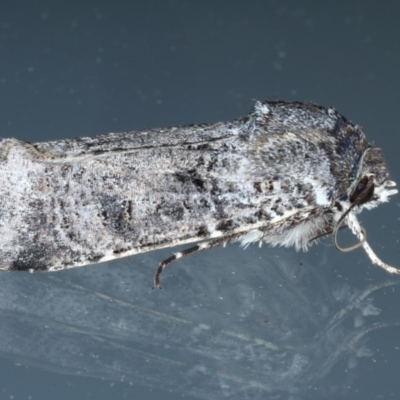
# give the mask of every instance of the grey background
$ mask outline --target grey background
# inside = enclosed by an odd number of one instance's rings
[[[399,7],[395,1],[302,1],[149,1],[30,1],[0,2],[0,136],[36,141],[162,126],[229,120],[246,114],[256,99],[277,99],[310,101],[334,107],[362,127],[371,141],[383,149],[394,180],[399,181],[398,107],[400,98]],[[191,400],[198,389],[195,382],[174,394],[160,390],[169,386],[165,381],[143,387],[134,381],[137,364],[126,365],[131,385],[105,370],[83,372],[78,368],[51,364],[45,355],[57,350],[50,340],[40,343],[40,336],[29,336],[34,326],[52,326],[55,331],[68,302],[68,293],[53,299],[51,306],[43,302],[42,284],[50,283],[63,288],[63,282],[77,282],[85,287],[151,308],[156,311],[173,302],[179,309],[196,319],[195,305],[209,299],[208,308],[220,313],[224,324],[229,327],[228,312],[235,313],[235,305],[220,301],[213,291],[207,292],[219,277],[235,272],[243,283],[250,285],[252,275],[266,267],[271,256],[281,257],[286,264],[308,262],[328,286],[344,282],[360,290],[387,277],[372,266],[360,250],[346,255],[336,252],[327,239],[304,255],[291,250],[251,247],[244,252],[235,245],[201,254],[173,265],[164,277],[164,291],[160,294],[150,290],[154,266],[171,252],[167,250],[112,263],[58,273],[54,282],[47,275],[3,274],[2,318],[0,380],[0,399],[44,399],[173,398],[183,396]],[[375,355],[363,359],[356,368],[358,376],[338,397],[355,399],[396,398],[399,393],[397,374],[399,363],[399,328],[389,328],[370,332],[368,346]],[[399,200],[395,198],[392,202],[361,216],[371,245],[386,262],[399,267]],[[399,319],[399,294],[396,288],[373,295],[380,308],[382,322]],[[235,283],[222,280],[223,290],[235,293]],[[318,399],[322,395],[311,389],[300,397]],[[199,277],[205,282],[200,291],[189,289]],[[338,362],[337,373],[346,373],[345,358]],[[97,318],[107,320],[109,316],[105,307]],[[329,386],[334,378],[328,377],[318,385]],[[78,328],[72,314],[67,326]],[[7,326],[8,317],[20,325]],[[220,398],[220,394],[209,392],[210,398]],[[69,350],[59,348],[60,358]],[[282,303],[281,313],[287,312],[286,303]],[[34,347],[44,349],[32,355]],[[245,328],[252,334],[251,323]],[[60,337],[66,331],[60,327]],[[255,309],[254,319],[260,318]]]

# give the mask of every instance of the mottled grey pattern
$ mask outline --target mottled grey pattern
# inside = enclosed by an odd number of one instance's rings
[[[305,249],[312,237],[330,230],[350,203],[351,194],[364,176],[373,176],[375,189],[383,188],[388,172],[379,150],[369,145],[361,129],[333,110],[310,104],[279,102],[257,103],[250,114],[244,118],[231,122],[153,130],[142,132],[112,133],[105,135],[31,144],[12,139],[3,139],[0,144],[0,265],[5,270],[54,270],[98,262],[164,247],[206,239],[235,237],[246,244],[257,240]],[[382,189],[368,201],[367,208],[373,208],[388,197]]]

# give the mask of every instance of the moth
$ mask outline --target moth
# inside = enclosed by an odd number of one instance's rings
[[[0,145],[0,267],[4,270],[53,271],[106,261],[162,248],[195,242],[199,244],[174,254],[160,264],[154,278],[154,288],[160,288],[160,274],[167,265],[190,254],[238,240],[244,246],[254,242],[305,249],[324,235],[331,234],[336,248],[344,252],[362,246],[372,262],[392,274],[399,274],[400,270],[383,263],[368,245],[365,232],[355,216],[364,209],[371,209],[385,202],[396,192],[395,182],[388,180],[388,168],[379,149],[368,143],[363,131],[332,108],[297,102],[258,102],[247,116],[230,122],[184,126],[138,132],[126,132],[37,143],[28,143],[13,139],[2,139]],[[340,227],[348,227],[359,240],[356,245],[344,249],[336,242]]]

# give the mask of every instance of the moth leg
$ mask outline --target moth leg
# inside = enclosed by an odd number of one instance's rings
[[[360,225],[356,217],[352,212],[347,217],[347,222],[349,226],[353,233],[357,236],[360,241],[361,245],[370,259],[373,264],[376,265],[391,274],[395,274],[400,275],[400,270],[385,263],[381,260],[379,258],[374,252],[371,248],[366,240],[365,231]]]
[[[328,230],[324,232],[317,235],[310,239],[309,239],[308,243],[310,243],[321,238],[325,236],[327,236],[333,233],[333,230]],[[349,227],[347,226],[342,226],[337,229],[340,230],[346,229]]]
[[[220,245],[224,246],[233,240],[237,239],[243,235],[242,233],[216,239],[206,242],[201,243],[180,252],[175,253],[170,257],[160,263],[154,277],[153,289],[161,289],[160,280],[160,276],[163,270],[170,264],[177,260],[185,257],[191,254],[207,250]]]

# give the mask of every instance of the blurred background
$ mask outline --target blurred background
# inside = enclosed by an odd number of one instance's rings
[[[26,399],[193,398],[257,398],[320,399],[323,394],[317,386],[329,386],[336,397],[356,399],[395,398],[400,391],[397,375],[400,343],[399,329],[393,326],[400,317],[397,305],[400,298],[396,285],[367,297],[380,311],[371,311],[364,302],[359,308],[350,294],[343,295],[341,305],[335,304],[331,288],[344,287],[363,293],[367,287],[387,281],[388,277],[372,266],[361,250],[346,254],[337,253],[328,238],[305,255],[292,250],[251,247],[244,252],[236,245],[194,256],[172,266],[165,274],[163,294],[150,291],[152,276],[156,264],[171,253],[167,250],[102,265],[48,275],[0,274],[2,281],[0,351],[0,399]],[[369,140],[382,149],[394,180],[400,181],[398,106],[400,102],[400,46],[399,3],[394,1],[280,1],[276,0],[228,1],[217,0],[43,1],[0,1],[0,135],[27,141],[44,141],[77,136],[233,119],[245,115],[257,99],[308,101],[334,107],[352,121],[362,126]],[[194,322],[198,315],[193,307],[209,298],[208,309],[217,313],[210,322],[205,312],[203,323],[214,323],[220,314],[224,329],[233,329],[226,317],[237,310],[236,299],[222,305],[218,291],[234,296],[239,283],[245,287],[243,295],[252,306],[249,321],[262,319],[262,303],[253,303],[255,295],[250,282],[270,264],[273,269],[307,264],[318,276],[318,296],[304,297],[303,311],[316,321],[315,332],[301,332],[304,342],[289,341],[295,361],[300,348],[315,342],[340,309],[357,309],[358,314],[351,314],[352,324],[341,326],[349,339],[360,344],[356,363],[351,362],[348,349],[335,359],[336,379],[298,367],[299,377],[310,378],[309,391],[289,378],[287,392],[280,385],[265,392],[240,392],[236,387],[249,385],[250,379],[240,374],[240,357],[232,358],[231,365],[237,362],[236,383],[226,390],[222,381],[209,386],[192,376],[174,377],[188,383],[173,392],[173,376],[164,377],[157,368],[151,370],[156,381],[144,382],[140,362],[132,355],[132,365],[126,361],[123,374],[117,367],[108,369],[85,364],[86,357],[63,357],[78,342],[80,356],[84,355],[87,337],[106,328],[95,327],[95,317],[104,321],[111,317],[107,298],[101,305],[81,295],[87,290],[97,299],[104,295],[135,302],[136,306],[177,316],[191,304],[184,317]],[[392,202],[361,216],[371,245],[384,261],[399,268],[399,200],[394,197]],[[215,362],[204,376],[225,376],[227,366],[220,360],[232,356],[212,341],[212,334],[205,338],[204,345],[191,353],[190,333],[186,343],[183,338],[180,359],[194,366],[193,356],[206,358],[206,349],[215,355]],[[90,351],[90,355],[106,353],[117,363],[116,343],[134,351],[142,351],[139,344],[119,336],[117,325],[111,327],[103,346]],[[296,289],[285,287],[288,274],[273,278],[285,288],[278,312],[284,314],[297,304],[289,295],[292,290],[312,290],[315,280],[307,277],[295,284]],[[70,300],[80,294],[97,312],[86,310],[90,327],[75,319]],[[322,357],[315,352],[315,369],[323,369],[317,364],[347,341],[341,336],[332,335],[337,345],[321,346]],[[254,368],[254,381],[261,385],[264,376],[255,372],[266,367],[249,358],[248,371]],[[57,341],[69,328],[80,336],[60,346]],[[182,330],[166,333],[163,340],[173,348]],[[68,288],[77,283],[77,294],[70,291],[48,298],[54,288]],[[297,330],[297,320],[281,322],[283,331]],[[235,282],[217,281],[233,272],[241,276]],[[152,338],[151,324],[140,327],[142,333]],[[120,304],[120,326],[126,326],[124,307]],[[344,385],[350,363],[355,378]],[[250,322],[244,327],[243,336],[255,333]],[[277,257],[284,262],[276,266],[270,257]],[[269,290],[267,302],[274,302],[273,291]],[[362,338],[353,333],[364,326]],[[372,329],[378,325],[392,325],[386,329]],[[368,357],[358,357],[368,346]],[[46,327],[51,327],[53,333],[47,338]],[[207,291],[217,282],[220,289]],[[313,308],[318,298],[322,309]],[[205,281],[197,291],[199,277]],[[259,275],[271,279],[268,271]]]

